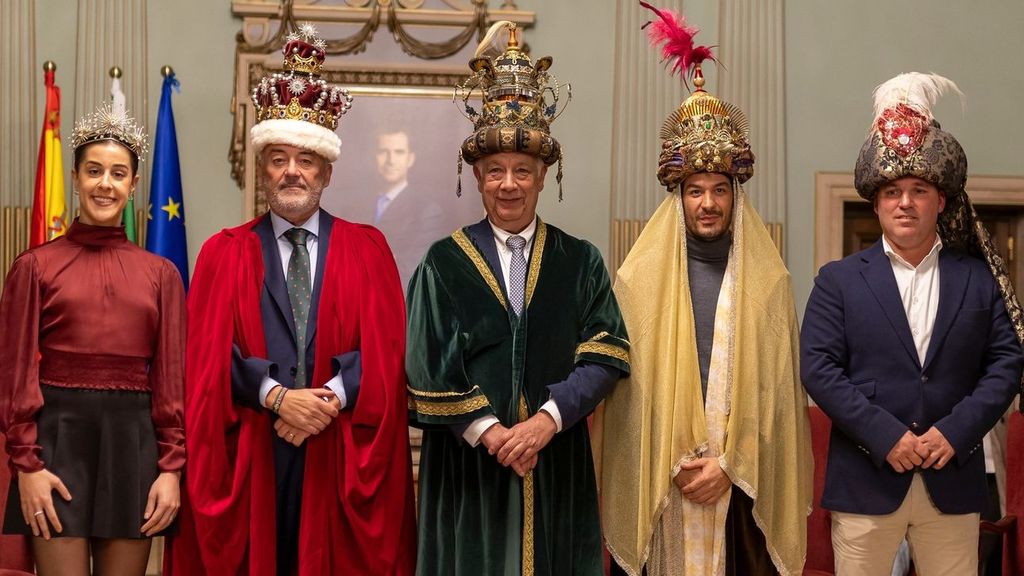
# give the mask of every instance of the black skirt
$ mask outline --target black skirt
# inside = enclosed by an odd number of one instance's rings
[[[150,395],[144,392],[109,390],[78,389],[41,385],[44,405],[37,415],[38,442],[42,449],[41,457],[47,469],[61,479],[71,494],[73,500],[65,501],[55,490],[52,494],[55,510],[63,528],[60,537],[112,538],[145,538],[140,529],[145,522],[144,515],[150,489],[158,474],[158,448],[152,421]],[[16,478],[12,478],[4,524],[4,533],[31,535],[31,528],[25,524],[20,505],[20,496]],[[174,533],[174,524],[159,535]]]

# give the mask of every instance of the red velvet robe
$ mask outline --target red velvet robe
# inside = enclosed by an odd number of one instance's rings
[[[373,228],[335,219],[329,241],[319,305],[313,380],[320,387],[332,377],[331,357],[357,349],[361,352],[362,376],[357,406],[344,410],[325,431],[308,439],[300,525],[298,576],[346,574],[373,575],[412,575],[415,563],[415,518],[406,411],[404,303],[394,260],[382,235]],[[267,357],[259,302],[265,268],[259,238],[252,230],[259,219],[215,235],[202,248],[190,290],[186,375],[186,438],[188,453],[179,536],[170,542],[165,561],[166,575],[272,575],[275,571],[275,484],[269,412],[234,406],[231,396],[231,342],[237,343],[245,356]]]

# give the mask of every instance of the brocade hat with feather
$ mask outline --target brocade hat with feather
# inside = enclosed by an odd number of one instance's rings
[[[985,260],[998,285],[1019,342],[1024,343],[1024,317],[1008,275],[1005,263],[994,247],[988,232],[971,203],[965,188],[967,179],[967,158],[961,145],[953,135],[943,130],[932,114],[932,107],[940,96],[950,92],[964,96],[954,82],[940,75],[912,72],[899,75],[878,86],[874,92],[874,119],[867,139],[860,151],[855,168],[855,187],[861,197],[873,202],[878,190],[887,183],[906,177],[917,177],[936,186],[946,198],[945,207],[938,217],[938,233],[945,247],[951,247]]]
[[[909,176],[918,177],[931,183],[940,189],[949,200],[963,193],[967,175],[967,161],[965,153],[956,138],[942,129],[930,110],[941,95],[952,92],[963,96],[954,82],[939,75],[911,72],[899,75],[878,86],[874,92],[874,120],[867,140],[861,149],[855,169],[855,185],[859,194],[870,201],[882,185],[897,179]]]
[[[681,73],[685,84],[688,76],[692,75],[695,91],[664,121],[661,131],[662,147],[657,175],[661,183],[671,192],[692,175],[701,171],[728,174],[742,184],[752,176],[755,159],[749,144],[749,125],[744,113],[737,107],[713,96],[705,90],[701,66],[704,60],[715,60],[709,46],[694,46],[694,37],[700,30],[686,25],[685,18],[669,10],[658,9],[641,0],[641,5],[655,13],[656,19],[646,24],[649,41],[657,48],[660,44],[662,59],[672,64],[671,74]]]

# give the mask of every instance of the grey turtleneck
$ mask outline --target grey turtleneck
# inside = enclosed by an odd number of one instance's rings
[[[696,237],[687,232],[687,254],[688,278],[692,304],[702,389],[702,396],[706,398],[709,369],[713,344],[716,309],[732,242],[731,232],[713,240],[704,240]]]

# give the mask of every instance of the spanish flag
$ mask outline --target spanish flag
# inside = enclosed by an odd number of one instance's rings
[[[60,89],[54,84],[55,66],[48,61],[44,67],[45,72],[46,104],[38,158],[30,236],[30,247],[36,246],[64,234],[67,227],[60,135]]]

